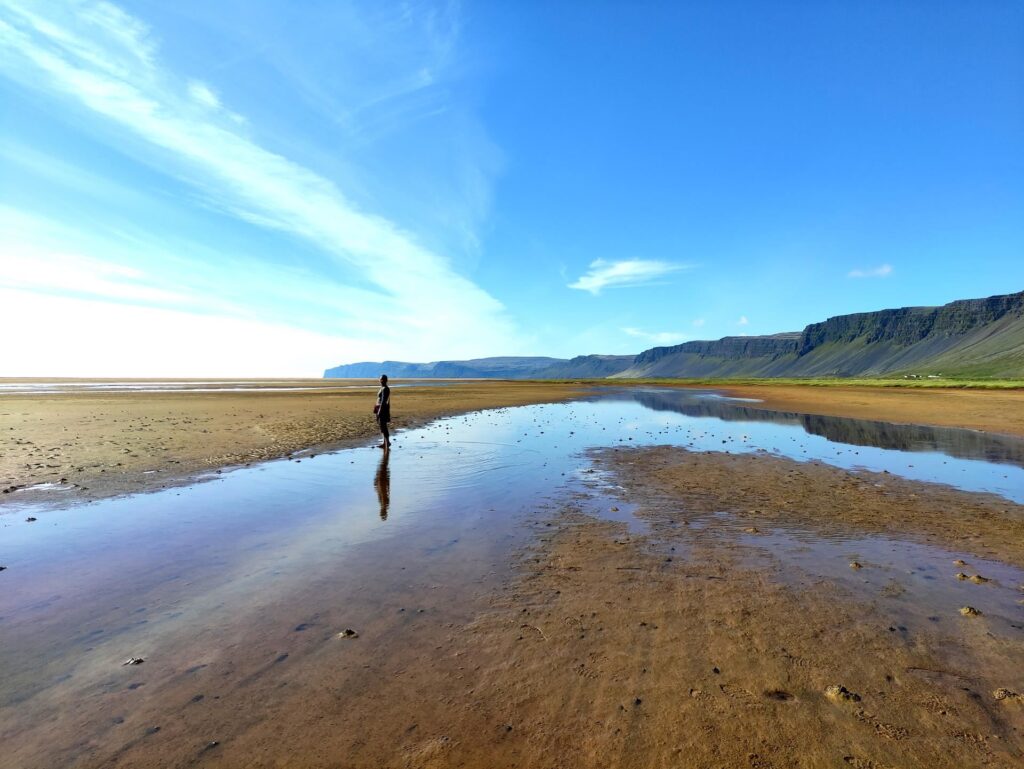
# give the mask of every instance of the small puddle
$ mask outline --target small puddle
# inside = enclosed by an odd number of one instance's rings
[[[855,598],[876,604],[891,621],[890,632],[908,632],[930,625],[950,630],[972,620],[959,615],[959,610],[965,606],[975,607],[986,619],[986,632],[1019,636],[1024,629],[1024,615],[1021,605],[1024,570],[994,560],[960,554],[943,548],[881,535],[861,536],[839,535],[820,529],[789,527],[767,527],[754,534],[735,532],[733,537],[751,553],[750,562],[772,561],[782,582],[799,587],[822,578],[841,585]],[[980,582],[971,581],[972,577],[984,579]]]

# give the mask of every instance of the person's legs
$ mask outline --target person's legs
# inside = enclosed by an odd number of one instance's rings
[[[388,426],[387,421],[383,420],[378,420],[379,427],[382,435],[383,440],[382,447],[385,448],[390,448],[390,438]]]

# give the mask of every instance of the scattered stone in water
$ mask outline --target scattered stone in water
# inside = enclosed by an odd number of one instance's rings
[[[981,584],[986,583],[990,581],[989,579],[977,574],[970,577],[970,581],[976,584]]]
[[[852,561],[849,565],[851,569],[859,569],[863,568],[861,563],[860,565],[860,563],[856,561]]]
[[[964,616],[980,616],[981,612],[977,609],[973,607],[969,606],[965,606],[960,609],[960,614]]]
[[[761,532],[755,527],[747,527],[743,530],[747,533],[752,534],[757,534]]]
[[[825,695],[831,700],[835,702],[859,702],[862,698],[857,694],[852,692],[842,685],[836,684],[828,686],[825,690]]]
[[[611,513],[612,512],[618,512],[619,510],[619,508],[614,506],[610,508]]]
[[[956,575],[956,579],[962,581],[968,580],[969,579],[968,575],[962,572],[958,572]]]
[[[965,566],[966,564],[965,560],[960,559],[956,559],[953,563],[958,566]]]
[[[137,665],[141,664],[145,661],[144,658],[138,657],[131,657],[123,662],[121,666]]]
[[[26,522],[33,522],[37,521],[37,518],[35,517],[31,517],[31,516],[26,518]]]
[[[340,632],[337,637],[339,638],[350,639],[358,637],[358,633],[354,630],[349,628]]]
[[[6,570],[7,568],[6,566],[0,565],[0,571]]]

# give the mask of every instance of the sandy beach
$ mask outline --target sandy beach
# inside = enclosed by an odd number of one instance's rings
[[[685,391],[601,390],[502,383],[394,389],[400,443],[389,457],[370,448],[372,389],[269,392],[59,394],[3,397],[7,431],[93,461],[113,479],[88,506],[36,505],[29,517],[5,515],[0,600],[0,768],[123,767],[561,767],[1016,767],[1024,757],[1024,491],[1018,440],[913,428],[873,430],[860,422],[796,419],[791,399],[776,421],[761,418],[767,406]],[[914,392],[915,419],[947,404],[945,393]],[[242,464],[211,483],[181,484],[191,473],[223,467]],[[835,411],[851,411],[865,393],[840,393]],[[970,419],[994,418],[979,397]],[[255,461],[318,446],[287,461]],[[150,467],[167,470],[158,483],[142,473]],[[880,392],[878,419],[893,402]],[[990,408],[1008,407],[1000,392]]]
[[[367,441],[378,435],[372,416],[373,382],[350,380],[247,381],[250,390],[225,389],[194,392],[76,392],[41,394],[0,394],[0,432],[4,437],[4,450],[0,458],[0,489],[9,490],[0,501],[30,499],[35,495],[24,487],[49,483],[66,484],[71,499],[93,499],[172,485],[202,473],[290,455],[303,450],[322,451]],[[749,407],[904,423],[961,427],[1024,436],[1024,391],[893,390],[833,387],[759,386],[723,388],[732,396],[755,399]],[[444,386],[395,388],[394,429],[399,432],[434,418],[488,408],[557,401],[582,393],[583,385],[476,381]],[[47,380],[20,380],[38,386]]]
[[[32,499],[35,495],[24,487],[47,483],[66,484],[73,499],[93,499],[163,487],[194,478],[197,474],[289,455],[302,450],[323,451],[365,442],[379,435],[372,413],[376,384],[366,381],[298,380],[248,381],[249,388],[278,387],[271,391],[226,389],[210,391],[215,383],[205,383],[207,391],[155,392],[78,392],[29,395],[0,393],[0,432],[4,437],[4,450],[0,458],[0,488],[9,490],[0,501]],[[461,382],[452,386],[395,387],[392,429],[398,432],[439,417],[481,409],[561,400],[579,391],[579,387],[508,382]],[[23,380],[39,386],[46,380]]]

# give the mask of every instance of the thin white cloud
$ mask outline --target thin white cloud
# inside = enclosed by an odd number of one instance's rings
[[[661,332],[649,332],[633,327],[626,327],[621,330],[629,336],[645,340],[656,345],[668,345],[677,344],[686,340],[688,336],[679,332],[673,332],[669,331]]]
[[[649,284],[657,279],[687,268],[689,266],[662,261],[633,259],[611,262],[601,259],[592,261],[587,272],[567,287],[587,291],[596,296],[605,288],[644,285]]]
[[[221,104],[219,97],[204,82],[192,80],[188,84],[188,92],[196,101],[210,108],[215,109],[220,108]]]
[[[146,25],[109,3],[87,1],[69,6],[0,0],[7,20],[0,20],[0,63],[5,74],[27,86],[76,103],[95,116],[118,125],[151,148],[149,161],[194,185],[202,196],[237,216],[309,242],[352,272],[356,282],[372,286],[372,300],[347,309],[352,318],[387,311],[391,337],[380,342],[400,343],[413,354],[437,349],[440,340],[446,341],[446,356],[478,355],[493,349],[516,350],[516,335],[501,303],[452,269],[448,259],[420,245],[414,237],[389,220],[357,209],[331,180],[262,147],[243,132],[227,110],[208,85],[176,76],[159,65],[157,47]],[[327,364],[349,356],[344,348],[324,351]]]
[[[692,321],[692,326],[699,328],[704,326],[707,321],[703,318],[697,318]]]
[[[893,267],[887,263],[874,268],[862,269],[854,269],[848,273],[848,277],[853,278],[881,278],[888,277],[893,271]]]
[[[744,326],[749,325],[749,320],[746,315],[741,315],[736,324],[736,325],[740,326]]]

